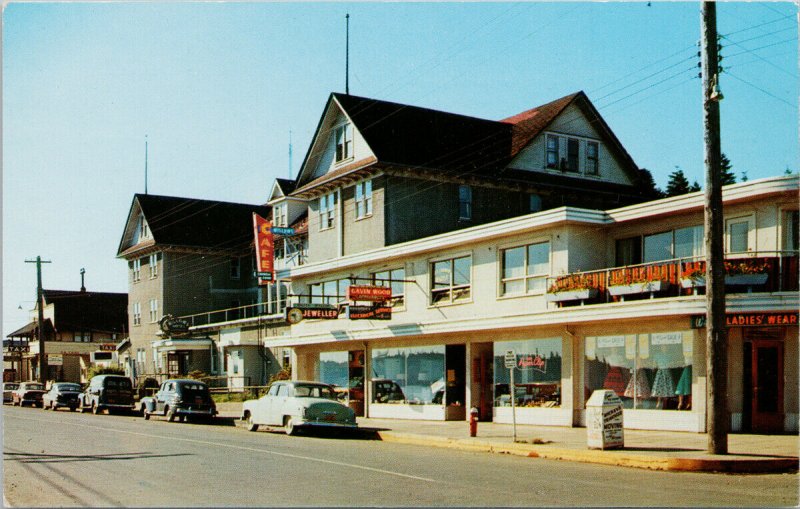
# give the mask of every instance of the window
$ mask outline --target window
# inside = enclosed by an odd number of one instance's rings
[[[75,332],[74,335],[74,342],[91,342],[91,333],[89,332]]]
[[[352,126],[348,123],[335,128],[336,152],[336,163],[353,157],[353,153]]]
[[[391,286],[392,290],[392,298],[390,302],[391,306],[395,308],[402,308],[404,305],[404,290],[405,268],[399,268],[373,273],[372,276],[372,283],[378,286]]]
[[[138,348],[136,352],[136,356],[137,372],[141,374],[145,373],[146,355],[146,350],[142,348]]]
[[[784,251],[794,251],[798,250],[798,240],[800,229],[800,224],[798,223],[799,215],[798,210],[788,211],[785,214],[785,228]]]
[[[472,220],[472,196],[471,187],[467,185],[460,185],[458,190],[459,194],[459,220]]]
[[[230,278],[234,280],[240,279],[241,271],[241,259],[238,257],[232,257],[230,260]]]
[[[154,323],[158,321],[158,308],[156,299],[150,299],[149,304],[150,309],[149,310],[149,315],[150,323]]]
[[[512,349],[516,357],[514,372],[514,391],[515,405],[519,407],[537,407],[552,408],[561,406],[562,344],[562,338],[554,338],[495,342],[493,347],[494,367],[494,406],[511,406],[510,385],[510,373],[504,362],[506,352]]]
[[[599,175],[599,144],[596,142],[587,142],[586,151],[586,161],[587,159],[586,168],[586,174],[591,175]]]
[[[151,254],[149,258],[150,279],[153,279],[157,277],[158,273],[158,254]]]
[[[559,162],[559,137],[552,135],[547,135],[546,140],[546,168],[558,168]]]
[[[138,222],[138,231],[140,240],[149,237],[149,228],[147,223],[143,216],[140,216]]]
[[[567,143],[567,163],[566,170],[572,172],[578,172],[580,168],[579,167],[579,145],[580,143],[578,139],[568,138]]]
[[[546,278],[550,271],[550,245],[549,241],[548,241],[502,250],[502,268],[501,291],[502,295],[537,293],[544,293],[546,285]]]
[[[282,203],[274,206],[273,209],[273,222],[276,227],[287,227],[287,207],[288,207],[286,203]]]
[[[320,230],[331,228],[334,226],[335,212],[335,197],[334,193],[330,193],[319,198],[319,216]]]
[[[445,345],[425,346],[378,349],[372,349],[372,403],[383,403],[424,405],[431,404],[440,405],[444,404],[444,391],[446,387]]]
[[[673,230],[643,237],[643,259],[644,263],[681,258],[690,258],[704,256],[704,227],[700,225],[696,226]]]
[[[644,263],[656,261],[667,260],[672,259],[672,231],[644,236],[643,245]]]
[[[372,186],[371,179],[363,182],[356,184],[355,189],[355,205],[356,219],[363,218],[372,215]]]
[[[671,332],[590,337],[585,337],[585,399],[590,396],[592,391],[599,389],[613,390],[621,399],[625,409],[691,410],[693,343],[694,333],[690,331]]]
[[[432,304],[446,303],[450,303],[469,300],[471,296],[471,255],[453,259],[438,261],[431,264],[431,298]]]
[[[141,278],[141,259],[138,258],[132,261],[132,278],[133,282],[138,282]]]
[[[642,261],[642,254],[641,250],[642,246],[642,238],[639,236],[616,240],[616,257],[615,259],[617,267],[640,264]]]
[[[328,304],[335,304],[346,299],[347,289],[351,283],[350,279],[341,279],[317,283],[311,285],[311,303]]]
[[[133,304],[133,325],[136,326],[141,325],[141,307],[139,302]]]
[[[727,220],[728,246],[728,252],[733,253],[742,253],[752,250],[752,246],[749,238],[750,234],[752,217],[738,218]]]
[[[529,197],[529,209],[530,213],[542,211],[542,201],[540,196],[536,194],[530,194]]]

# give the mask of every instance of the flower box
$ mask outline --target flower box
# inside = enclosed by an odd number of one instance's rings
[[[623,285],[610,285],[608,288],[609,293],[614,296],[617,296],[633,294],[658,292],[668,288],[670,283],[667,281],[648,281],[646,282],[634,283]]]
[[[576,300],[583,300],[596,297],[598,292],[597,288],[589,288],[585,289],[569,290],[552,293],[548,293],[544,296],[547,302],[556,302]]]
[[[685,277],[680,279],[680,284],[682,288],[705,287],[706,285],[706,281],[704,276],[700,276],[698,277]]]
[[[759,273],[755,274],[745,274],[725,275],[725,285],[735,285],[748,286],[761,285],[766,283],[769,275],[766,273]],[[686,278],[681,278],[681,284],[682,288],[702,287],[706,287],[706,278],[704,277]]]

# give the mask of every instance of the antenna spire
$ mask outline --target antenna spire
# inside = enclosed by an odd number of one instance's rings
[[[145,191],[144,195],[148,194],[148,146],[147,133],[145,136]]]
[[[348,12],[346,15],[346,95],[349,95],[349,17],[350,17]]]
[[[292,179],[293,174],[292,169],[292,132],[293,131],[289,130],[289,148],[288,152],[289,164],[288,171],[289,169],[289,179]]]

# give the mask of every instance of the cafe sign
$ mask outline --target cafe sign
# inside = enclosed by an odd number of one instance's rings
[[[798,312],[787,312],[783,313],[732,313],[726,314],[726,327],[779,326],[785,325],[794,326],[798,326]],[[696,315],[691,317],[691,328],[697,329],[706,327],[706,315]]]
[[[347,290],[347,299],[353,301],[383,302],[392,298],[392,291],[391,287],[385,286],[361,285],[350,285]]]

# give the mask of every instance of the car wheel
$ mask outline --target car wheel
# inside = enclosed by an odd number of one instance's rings
[[[75,405],[71,405],[70,407],[69,405],[70,412],[75,412],[77,408]]]
[[[254,422],[251,414],[247,414],[247,430],[253,432],[257,431],[259,427],[259,425]]]
[[[295,425],[293,417],[287,415],[284,419],[284,429],[286,434],[291,436],[296,435],[298,431],[298,427]]]
[[[167,417],[168,422],[174,422],[176,416],[174,410],[171,408],[167,406],[166,408],[165,406],[165,413]]]

